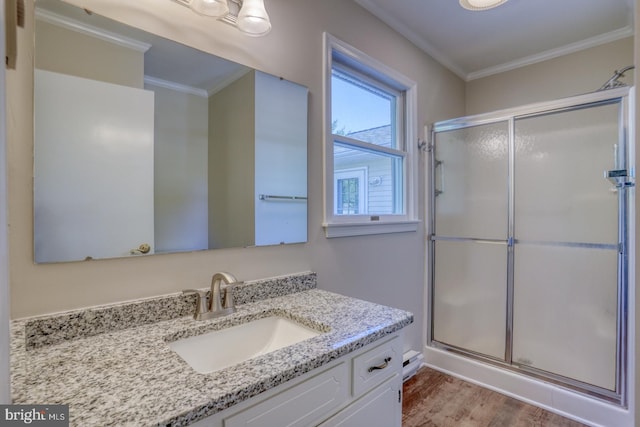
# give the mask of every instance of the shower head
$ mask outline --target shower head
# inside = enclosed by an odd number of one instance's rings
[[[635,68],[635,66],[631,65],[626,67],[625,67],[620,70],[615,70],[613,76],[598,89],[598,91],[610,89],[625,86],[627,85],[617,80],[623,76],[625,72]]]

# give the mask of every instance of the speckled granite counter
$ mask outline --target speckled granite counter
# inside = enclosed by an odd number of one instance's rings
[[[14,403],[45,404],[70,404],[71,426],[148,426],[163,425],[182,426],[218,412],[334,360],[400,329],[414,321],[411,313],[315,289],[315,274],[310,273],[287,278],[265,286],[263,281],[248,283],[238,292],[241,302],[236,313],[222,318],[198,322],[183,313],[183,305],[190,310],[192,306],[178,294],[131,303],[66,313],[57,316],[17,320],[12,323],[12,393]],[[167,346],[167,342],[275,314],[290,318],[319,330],[327,332],[303,342],[210,374],[198,374]],[[162,311],[161,320],[151,324],[148,316],[138,314],[159,305],[173,309]],[[132,318],[129,325],[123,318]]]

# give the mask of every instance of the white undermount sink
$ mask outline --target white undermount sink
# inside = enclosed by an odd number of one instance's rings
[[[322,333],[286,318],[277,316],[272,316],[230,327],[179,340],[169,343],[169,347],[181,357],[196,371],[204,374],[213,372],[270,352],[286,347],[316,336]]]

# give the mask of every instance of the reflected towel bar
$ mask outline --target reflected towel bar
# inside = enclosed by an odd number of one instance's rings
[[[286,196],[272,195],[260,194],[259,196],[259,200],[270,201],[307,201],[307,197],[303,196]]]

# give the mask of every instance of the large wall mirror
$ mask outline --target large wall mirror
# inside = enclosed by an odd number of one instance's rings
[[[307,88],[133,28],[57,0],[37,0],[36,9],[34,93],[35,136],[34,147],[34,254],[37,263],[57,262],[236,247],[297,243],[307,241]]]

